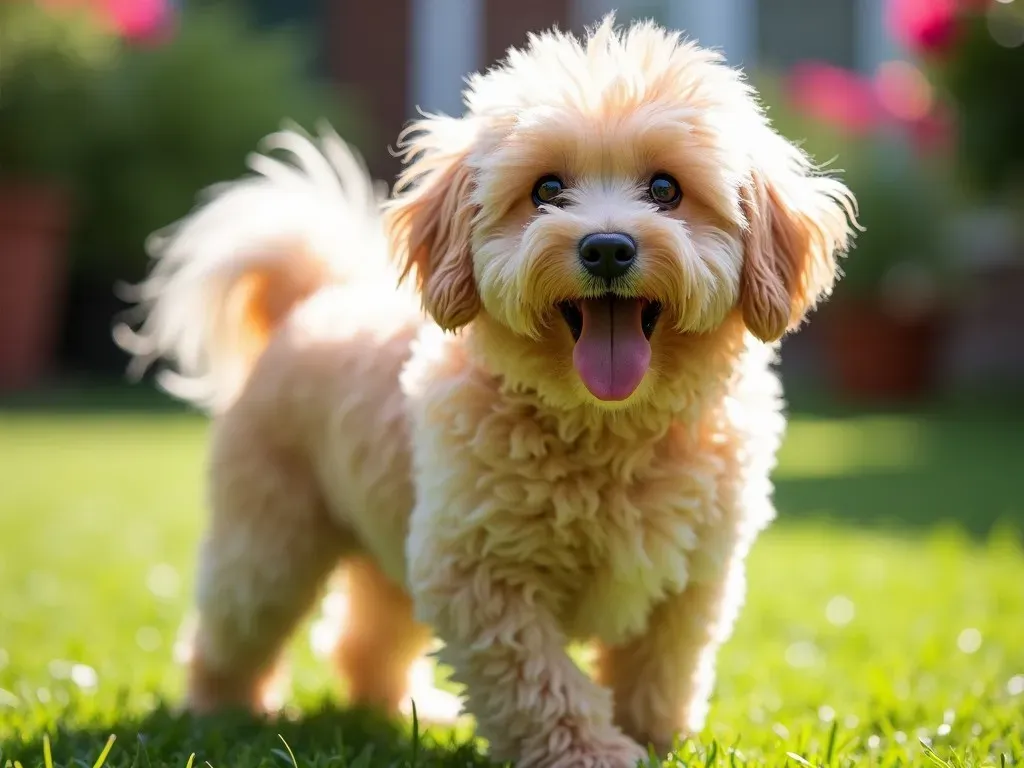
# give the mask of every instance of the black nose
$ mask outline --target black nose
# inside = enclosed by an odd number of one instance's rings
[[[624,233],[594,233],[586,236],[579,242],[579,257],[585,268],[595,277],[610,280],[625,274],[636,258],[636,242]]]

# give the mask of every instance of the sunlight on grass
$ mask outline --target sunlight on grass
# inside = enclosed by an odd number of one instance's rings
[[[926,459],[928,446],[927,426],[918,419],[907,417],[861,417],[854,419],[842,419],[794,420],[789,426],[781,452],[779,466],[775,474],[778,479],[835,477],[852,473],[879,472],[897,472],[920,464]]]

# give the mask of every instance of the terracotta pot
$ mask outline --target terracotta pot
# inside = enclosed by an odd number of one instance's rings
[[[876,302],[848,299],[829,306],[822,327],[824,338],[826,363],[838,393],[844,398],[863,401],[904,401],[920,399],[932,393],[937,383],[938,361],[944,324],[939,313],[930,313],[914,318],[900,318],[886,311]]]
[[[53,359],[66,269],[65,256],[69,214],[68,200],[59,188],[28,182],[0,181],[0,390],[24,389],[36,383],[49,372]]]

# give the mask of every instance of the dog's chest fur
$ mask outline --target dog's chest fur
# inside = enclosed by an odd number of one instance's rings
[[[476,544],[494,558],[527,566],[537,590],[570,636],[620,642],[644,630],[650,610],[667,595],[683,591],[700,559],[709,533],[723,518],[719,481],[726,463],[708,431],[676,424],[649,431],[624,422],[574,429],[534,413],[530,418],[513,408],[483,421],[469,446],[477,463],[477,487],[484,495]]]

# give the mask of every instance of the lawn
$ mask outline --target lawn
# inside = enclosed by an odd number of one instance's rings
[[[990,404],[943,407],[920,413],[865,414],[803,411],[794,415],[777,477],[780,519],[758,543],[750,559],[750,597],[733,638],[720,656],[720,676],[708,728],[699,739],[683,744],[674,765],[907,765],[911,764],[1018,765],[1024,762],[1024,522],[1024,433],[1019,411]],[[430,729],[414,737],[412,724],[382,722],[369,713],[344,710],[344,695],[315,651],[309,624],[291,649],[295,693],[286,719],[266,725],[241,716],[197,721],[172,712],[183,682],[173,659],[175,635],[189,605],[194,544],[202,521],[203,419],[171,410],[151,411],[94,402],[85,410],[68,405],[0,409],[0,764],[44,765],[44,734],[48,736],[54,766],[93,766],[112,733],[117,738],[105,760],[108,766],[253,766],[297,766],[487,765],[465,733],[449,734]]]

